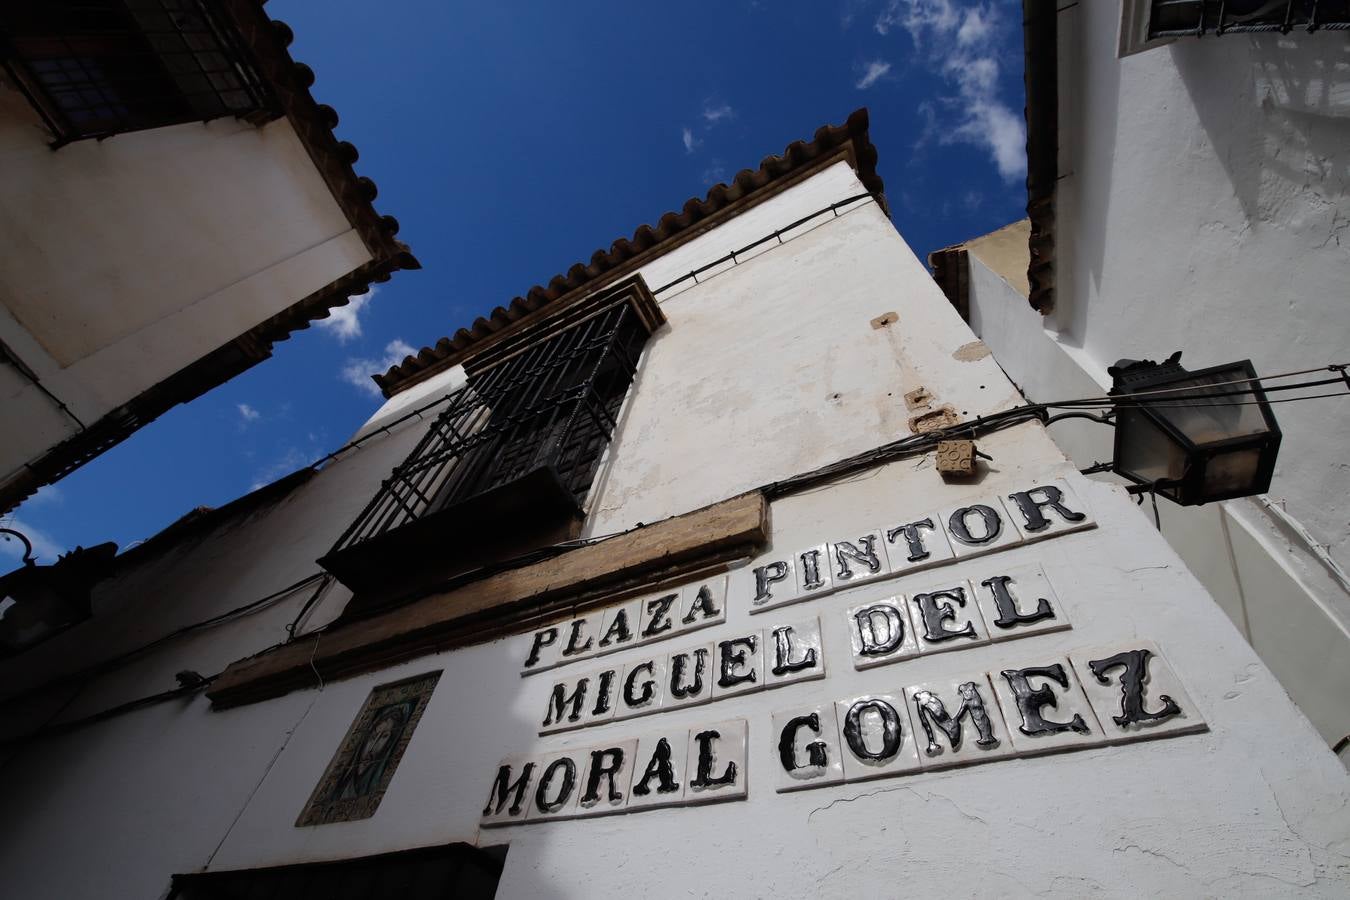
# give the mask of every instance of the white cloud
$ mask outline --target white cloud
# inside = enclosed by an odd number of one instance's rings
[[[961,15],[953,6],[951,0],[889,0],[876,20],[874,27],[879,34],[885,35],[896,25],[903,26],[914,39],[916,46],[920,46],[920,35],[927,30],[946,34],[956,28],[961,20]]]
[[[990,38],[993,26],[991,13],[977,7],[966,12],[957,33],[957,40],[959,45],[968,46],[982,42]]]
[[[42,564],[51,564],[56,562],[59,555],[68,549],[65,545],[40,529],[14,516],[4,522],[4,527],[9,527],[24,534],[32,544],[34,557]],[[5,568],[13,568],[19,566],[24,554],[24,548],[22,542],[10,535],[0,535],[0,558],[10,564]]]
[[[964,122],[951,134],[943,138],[944,142],[961,141],[983,146],[989,150],[1002,177],[1010,182],[1026,175],[1026,147],[1025,124],[1022,118],[1000,103],[980,100],[973,102],[966,110]]]
[[[254,422],[260,419],[261,415],[257,410],[247,403],[239,403],[236,405],[243,424]]]
[[[30,505],[44,505],[48,504],[57,505],[61,504],[64,500],[64,496],[62,492],[56,485],[48,484],[40,488],[23,503]]]
[[[365,293],[351,297],[346,305],[333,308],[328,317],[316,320],[316,325],[341,343],[345,343],[362,335],[362,327],[359,315],[377,293],[377,287],[371,284]]]
[[[903,27],[926,63],[937,71],[950,87],[953,94],[919,105],[926,124],[915,149],[936,137],[940,143],[967,143],[987,150],[1003,180],[1011,182],[1026,175],[1025,126],[1022,115],[1002,100],[999,94],[1000,57],[1008,51],[999,43],[1000,9],[989,2],[963,3],[956,0],[889,0],[876,19],[875,30],[885,35],[892,27]]]
[[[696,139],[691,128],[685,126],[682,130],[682,140],[686,153],[692,153],[703,141]]]
[[[381,397],[380,390],[370,376],[376,373],[383,373],[406,357],[417,352],[415,348],[400,339],[396,339],[386,344],[384,356],[378,359],[364,358],[349,358],[340,371],[340,378],[374,397]]]
[[[281,457],[255,474],[254,480],[249,489],[251,493],[314,462],[322,453],[314,449],[307,451],[295,446],[291,446],[286,449]]]
[[[727,104],[723,103],[716,103],[710,100],[705,102],[702,114],[705,121],[710,127],[725,119],[731,119],[735,117],[735,110]]]
[[[891,70],[891,63],[879,60],[868,62],[865,68],[864,72],[855,85],[859,90],[865,90],[871,87]]]
[[[708,184],[714,184],[719,182],[723,182],[728,178],[728,173],[724,161],[715,157],[706,169],[702,172],[702,180]]]

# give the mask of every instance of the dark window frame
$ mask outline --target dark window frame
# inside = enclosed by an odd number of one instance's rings
[[[1147,32],[1149,40],[1210,34],[1218,36],[1230,33],[1288,33],[1296,28],[1307,31],[1350,29],[1350,3],[1345,0],[1286,0],[1281,4],[1227,0],[1150,0],[1149,21]]]
[[[260,123],[279,116],[279,106],[228,13],[214,0],[36,0],[30,3],[13,3],[0,20],[0,63],[54,135],[53,148],[81,139],[103,139],[117,134],[232,116]]]

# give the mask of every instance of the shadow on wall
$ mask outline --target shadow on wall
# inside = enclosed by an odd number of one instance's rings
[[[1310,34],[1227,35],[1219,39],[1179,40],[1168,47],[1214,153],[1225,169],[1250,228],[1269,222],[1296,230],[1310,230],[1313,247],[1342,246],[1350,249],[1350,216],[1337,209],[1350,187],[1350,43],[1341,31]]]

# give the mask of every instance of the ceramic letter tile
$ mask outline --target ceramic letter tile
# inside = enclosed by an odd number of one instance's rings
[[[982,570],[988,574],[972,577],[971,583],[991,639],[996,642],[1028,635],[1066,629],[1070,626],[1065,610],[1041,567],[1035,564],[1011,567],[996,567],[991,560]]]
[[[708,725],[696,726],[689,730],[686,765],[687,775],[685,803],[690,804],[745,798],[747,791],[746,769],[747,763],[748,729],[746,719],[737,719]]]
[[[617,704],[614,716],[616,720],[630,718],[659,710],[664,697],[666,680],[666,657],[662,655],[644,657],[627,663],[623,668],[621,678],[617,686]]]
[[[684,802],[689,774],[687,766],[689,736],[686,728],[643,734],[638,740],[628,804],[629,810],[678,805]]]
[[[727,575],[718,575],[707,579],[691,583],[681,589],[681,597],[677,625],[682,630],[692,630],[706,626],[724,622],[726,618]]]
[[[640,600],[635,599],[606,609],[601,613],[600,626],[596,636],[596,649],[599,654],[612,652],[628,647],[635,646],[641,642],[640,633],[641,618],[640,613]]]
[[[713,693],[714,699],[760,690],[764,687],[766,674],[764,666],[765,652],[762,632],[757,631],[739,637],[729,638],[716,643],[712,668],[714,684]]]
[[[904,692],[912,723],[921,765],[925,770],[978,763],[1012,756],[1014,751],[992,687],[983,672],[910,686]]]
[[[940,519],[954,553],[959,558],[969,558],[1021,543],[1023,539],[997,498],[989,498],[944,510]]]
[[[646,642],[665,639],[673,636],[681,630],[679,621],[680,609],[680,589],[672,589],[646,596],[640,600],[640,629],[638,638],[639,642]]]
[[[1099,649],[1077,650],[1070,653],[1070,658],[1108,742],[1115,743],[1206,731],[1208,725],[1155,643],[1144,640],[1130,640]]]
[[[937,512],[897,523],[882,530],[890,569],[894,575],[903,575],[946,563],[954,559],[955,555],[942,524],[942,518]]]
[[[1095,522],[1087,505],[1063,479],[1056,480],[1005,493],[1001,499],[1011,523],[1028,542],[1068,532],[1095,527]]]
[[[622,812],[629,803],[631,782],[633,777],[638,742],[636,737],[593,746],[579,753],[580,776],[577,816],[591,816]]]
[[[591,672],[589,685],[581,725],[588,726],[611,720],[615,715],[620,702],[622,667],[615,665]]]
[[[540,735],[581,727],[588,709],[587,703],[592,699],[592,689],[595,678],[595,672],[587,672],[553,678],[551,687],[545,696],[539,731]]]
[[[594,656],[597,650],[601,613],[597,611],[588,615],[575,618],[570,622],[559,626],[559,643],[561,647],[559,658],[559,664],[574,662]]]
[[[530,808],[526,818],[530,822],[571,818],[576,816],[578,808],[578,799],[583,787],[583,776],[589,757],[587,747],[578,747],[536,756],[537,763],[530,795]]]
[[[826,674],[819,619],[813,618],[807,620],[765,628],[763,635],[765,662],[764,677],[769,688],[798,681],[824,678]]]
[[[566,633],[569,623],[560,623],[537,629],[520,641],[522,665],[522,675],[528,675],[551,668],[558,664],[562,647],[567,637]]]
[[[774,761],[776,791],[783,792],[840,783],[844,778],[839,743],[839,732],[834,703],[827,701],[821,704],[801,706],[775,712],[772,717],[772,757]]]
[[[962,649],[990,642],[990,638],[977,601],[969,581],[954,580],[949,582],[937,582],[924,590],[914,592],[908,596],[908,607],[918,647],[925,654]]]
[[[846,613],[851,639],[854,668],[865,669],[919,656],[919,649],[903,596],[895,596],[850,607]]]
[[[835,705],[840,732],[840,752],[845,780],[850,782],[917,771],[921,766],[907,705],[901,691],[890,693],[872,693],[837,701]]]
[[[796,572],[798,598],[804,600],[830,593],[834,588],[829,544],[819,544],[793,554],[793,561]]]
[[[661,709],[666,710],[705,703],[712,699],[717,672],[716,644],[710,643],[689,646],[671,652],[666,659],[666,674],[665,695]]]
[[[842,589],[887,576],[889,573],[883,535],[879,529],[828,544],[829,552],[830,573],[836,590]]]
[[[484,827],[517,823],[525,820],[531,808],[536,779],[539,773],[538,756],[526,754],[517,754],[505,757],[494,771],[487,794],[487,799],[481,814],[480,825]]]
[[[1051,657],[1046,659],[1019,660],[1014,664],[989,673],[1016,753],[1026,755],[1105,744],[1105,739],[1096,717],[1067,658]]]
[[[796,572],[793,557],[784,557],[769,555],[756,560],[748,569],[748,574],[741,583],[745,585],[746,600],[751,612],[756,613],[794,602],[798,599]]]

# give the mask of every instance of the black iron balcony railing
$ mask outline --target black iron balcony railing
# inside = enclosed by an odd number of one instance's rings
[[[224,117],[271,117],[275,105],[269,88],[257,71],[231,19],[214,0],[16,0],[0,5],[0,62],[56,135],[56,146],[81,138],[101,138],[125,132]]]
[[[1295,28],[1310,32],[1318,30],[1344,30],[1350,28],[1350,0],[1153,0],[1149,25],[1149,38],[1197,36],[1208,34],[1277,32],[1288,33]]]
[[[336,543],[336,552],[520,478],[540,468],[551,468],[580,509],[589,488],[599,459],[615,428],[618,411],[630,383],[647,333],[627,304],[619,304],[484,371],[470,376],[407,459],[395,469],[378,494]]]
[[[464,362],[468,382],[449,397],[443,412],[319,563],[356,593],[344,616],[360,616],[385,607],[443,579],[574,537],[583,519],[584,504],[648,338],[664,319],[640,277],[571,305],[548,319],[502,337]]]

